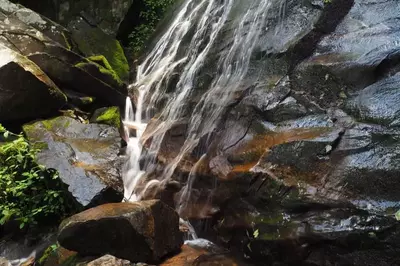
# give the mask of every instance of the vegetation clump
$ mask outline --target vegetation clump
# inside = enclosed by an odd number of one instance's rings
[[[131,51],[135,54],[139,54],[144,49],[146,44],[151,36],[155,31],[158,22],[162,19],[166,12],[168,8],[178,0],[143,0],[144,4],[144,9],[140,13],[140,18],[141,24],[135,27],[133,31],[129,34],[128,39],[129,47]]]
[[[0,225],[3,225],[9,221],[13,220],[18,222],[20,228],[36,226],[43,219],[47,217],[56,218],[63,218],[72,211],[72,205],[65,186],[59,178],[57,171],[53,169],[47,169],[36,162],[36,156],[39,150],[29,144],[22,134],[14,134],[7,130],[0,123],[0,134],[6,142],[0,143]]]

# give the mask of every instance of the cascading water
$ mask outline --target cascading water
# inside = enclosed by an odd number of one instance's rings
[[[124,124],[128,140],[127,154],[129,158],[125,166],[124,172],[125,201],[137,201],[142,199],[145,192],[149,189],[169,181],[181,160],[197,146],[201,137],[206,136],[212,132],[218,124],[219,120],[235,91],[241,88],[242,82],[248,71],[250,59],[264,25],[265,17],[271,0],[261,0],[251,1],[247,10],[235,21],[237,25],[232,38],[232,43],[220,53],[215,76],[208,89],[203,95],[191,112],[186,139],[177,156],[165,167],[163,172],[158,178],[146,182],[146,172],[151,172],[156,162],[156,157],[166,133],[178,121],[182,118],[185,106],[195,87],[195,80],[199,72],[204,65],[207,57],[212,49],[216,44],[234,6],[236,0],[187,0],[182,6],[177,16],[146,58],[138,68],[136,82],[130,87],[137,90],[137,99],[135,116],[130,99],[127,99]],[[142,152],[143,134],[146,128],[144,121],[149,121],[152,117],[152,111],[166,93],[168,83],[179,70],[179,77],[174,90],[158,117],[159,123],[150,132],[146,132],[146,139],[152,138],[144,168],[140,168],[139,158]],[[184,210],[189,199],[197,168],[200,162],[198,162],[191,171],[188,182],[182,191],[179,204],[179,214]],[[184,44],[183,39],[187,36],[191,36],[189,44]],[[129,135],[133,128],[137,133],[133,136]]]

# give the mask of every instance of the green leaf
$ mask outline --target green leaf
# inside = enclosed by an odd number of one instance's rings
[[[3,134],[4,138],[8,138],[9,136],[9,131],[5,131]]]
[[[255,230],[253,234],[254,238],[258,238],[259,236],[259,230],[257,230],[259,229]]]
[[[395,213],[395,217],[397,221],[400,221],[400,210]]]

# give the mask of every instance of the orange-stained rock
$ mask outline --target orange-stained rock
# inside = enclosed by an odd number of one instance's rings
[[[160,201],[154,200],[150,201],[143,201],[135,203],[121,203],[107,204],[96,207],[75,215],[65,220],[60,226],[58,240],[61,246],[70,250],[76,251],[81,255],[98,255],[109,254],[122,259],[126,259],[132,262],[156,262],[169,253],[178,251],[183,243],[182,234],[179,230],[179,217],[175,211]]]
[[[211,254],[206,251],[202,249],[196,249],[187,245],[183,245],[180,253],[173,257],[168,259],[159,265],[162,266],[189,266],[193,265],[200,266],[237,266],[238,264],[234,261],[226,256],[220,255]]]

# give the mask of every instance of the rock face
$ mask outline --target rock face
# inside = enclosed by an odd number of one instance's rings
[[[132,262],[156,262],[168,254],[178,251],[183,243],[183,239],[179,229],[179,218],[175,211],[161,202],[152,200],[154,201],[144,201],[136,203],[119,203],[102,205],[75,215],[67,219],[60,225],[58,241],[64,247],[68,249],[73,250],[85,255],[97,255],[110,254],[122,259],[126,259]]]
[[[24,125],[24,130],[30,142],[40,148],[41,152],[38,155],[38,162],[46,167],[58,170],[61,180],[69,186],[69,191],[82,206],[91,206],[108,202],[117,202],[122,200],[122,183],[119,171],[121,162],[118,156],[121,140],[117,128],[98,124],[83,124],[71,118],[62,116],[53,119],[36,122]]]
[[[1,0],[0,5],[0,40],[2,59],[0,73],[2,77],[1,99],[8,104],[1,104],[4,114],[0,114],[0,120],[14,120],[46,116],[63,107],[67,100],[65,96],[58,88],[76,91],[96,98],[105,103],[122,106],[125,100],[127,92],[126,86],[121,80],[126,81],[129,68],[122,48],[117,41],[95,27],[97,36],[101,36],[101,41],[96,41],[96,45],[86,40],[93,39],[93,33],[80,29],[80,34],[75,34],[62,26],[22,6],[14,4],[6,0]],[[83,45],[81,40],[85,40],[86,44],[94,48],[89,50]],[[20,71],[17,66],[12,66],[13,62],[20,66]],[[90,64],[90,68],[83,66]]]
[[[399,23],[398,2],[393,0],[349,1],[271,1],[261,36],[250,63],[249,72],[225,110],[214,131],[199,139],[197,147],[183,157],[175,172],[176,180],[185,180],[191,187],[192,193],[187,197],[186,210],[182,211],[188,218],[197,219],[213,217],[208,231],[221,245],[244,252],[251,262],[281,265],[387,265],[399,263],[396,254],[400,247],[394,240],[400,231],[394,214],[400,209],[399,186],[400,169],[399,128],[400,110]],[[227,24],[200,74],[191,98],[183,103],[185,112],[200,99],[199,94],[208,89],[206,75],[215,78],[215,61],[232,43],[232,19]],[[190,120],[182,114],[183,127],[177,122],[165,135],[160,147],[156,171],[162,172],[164,164],[169,162],[179,153],[187,136]],[[233,17],[240,13],[245,1],[237,0]],[[151,137],[145,132],[147,142],[145,148],[151,146]],[[148,129],[154,124],[163,122],[161,118],[150,123]],[[371,261],[372,256],[380,259]]]
[[[32,118],[50,113],[56,111],[66,103],[67,98],[40,68],[27,58],[6,47],[1,47],[0,52],[1,61],[0,74],[0,121],[14,120]]]
[[[348,101],[348,109],[354,116],[360,120],[384,125],[392,127],[396,127],[400,126],[400,75],[395,75],[395,76],[384,79],[362,90],[357,97]]]
[[[48,17],[53,20],[65,25],[75,18],[83,13],[92,19],[93,24],[97,24],[103,30],[108,34],[115,36],[121,23],[124,19],[134,1],[132,0],[125,0],[116,2],[111,0],[92,1],[80,0],[64,0],[55,2],[39,1],[34,2],[27,0],[23,0],[18,2]]]

